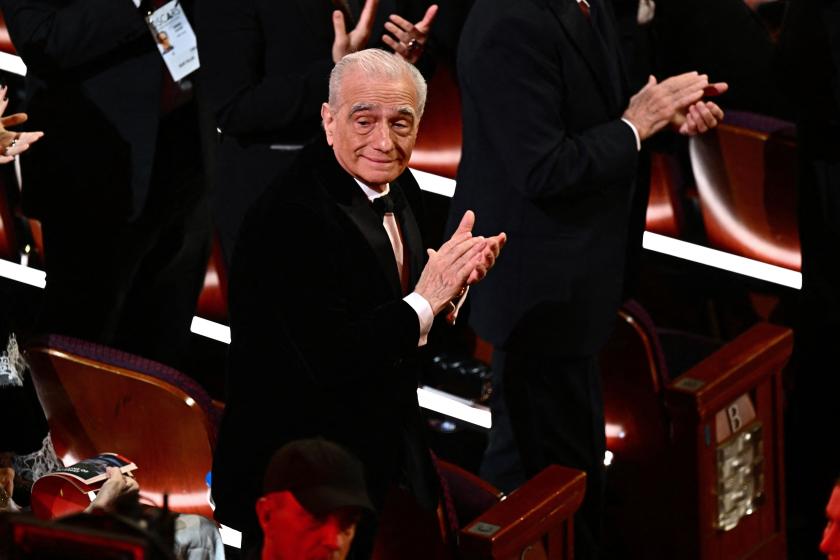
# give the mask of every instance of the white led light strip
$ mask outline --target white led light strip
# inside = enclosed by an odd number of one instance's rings
[[[649,232],[644,232],[643,245],[645,249],[696,262],[724,270],[796,289],[801,289],[801,273],[736,255]],[[456,184],[454,180],[413,169],[411,170],[421,189],[425,191],[450,197],[454,194]]]
[[[21,76],[25,76],[27,72],[26,66],[19,56],[0,51],[0,70],[16,74]]]
[[[646,231],[643,237],[643,247],[646,249],[751,277],[799,290],[802,284],[801,273],[796,271],[784,268],[747,258]]]

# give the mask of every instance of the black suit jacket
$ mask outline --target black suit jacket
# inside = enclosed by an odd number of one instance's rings
[[[27,66],[28,128],[45,131],[45,137],[24,158],[26,176],[24,192],[25,209],[32,217],[44,217],[52,212],[66,213],[68,208],[80,208],[92,215],[102,212],[126,218],[137,217],[142,211],[148,194],[162,127],[160,103],[164,66],[141,12],[128,0],[2,0],[4,15],[13,43]],[[165,150],[177,149],[183,159],[177,164],[182,168],[191,164],[196,171],[200,168],[197,126],[186,126],[181,122],[171,130]]]
[[[436,484],[427,449],[422,440],[422,426],[416,397],[418,317],[402,297],[393,251],[382,223],[358,185],[338,164],[323,140],[305,150],[289,174],[271,187],[245,219],[233,264],[230,288],[231,335],[227,404],[213,470],[213,494],[217,505],[216,516],[224,523],[247,530],[257,529],[253,506],[261,491],[263,473],[271,454],[286,442],[299,438],[321,436],[344,445],[362,460],[374,504],[380,505],[390,484],[403,483],[430,509],[437,504]],[[395,194],[402,193],[412,206],[400,218],[414,286],[423,264],[420,235],[412,209],[419,209],[419,189],[409,171],[391,184]]]
[[[248,208],[276,177],[288,169],[297,153],[292,147],[305,145],[320,133],[320,105],[327,100],[329,75],[333,65],[331,50],[334,36],[331,13],[336,9],[331,0],[200,0],[197,9],[197,30],[203,70],[202,77],[207,104],[222,135],[217,153],[218,166],[214,207],[226,252]],[[430,2],[426,0],[383,0],[379,5],[377,20],[368,46],[385,47],[381,40],[385,18],[391,13],[399,13],[411,21],[419,21]],[[350,6],[364,3],[350,0]]]
[[[592,15],[599,32],[584,17],[573,0],[477,0],[464,29],[459,50],[458,67],[463,106],[464,143],[450,223],[454,224],[466,208],[476,210],[476,230],[480,235],[506,231],[510,239],[492,272],[472,292],[471,321],[479,334],[496,345],[584,355],[593,353],[607,337],[620,300],[626,240],[638,153],[631,128],[620,119],[629,98],[619,60],[618,43],[611,15],[604,0],[593,3]]]

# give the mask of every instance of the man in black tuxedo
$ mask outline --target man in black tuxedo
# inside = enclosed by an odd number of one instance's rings
[[[369,494],[384,521],[395,503],[417,502],[418,510],[433,515],[438,503],[437,480],[425,441],[416,395],[418,378],[417,349],[424,344],[434,316],[451,309],[465,286],[479,281],[493,264],[505,236],[472,237],[473,213],[466,212],[454,235],[437,251],[429,250],[426,265],[418,223],[421,210],[419,187],[407,169],[425,100],[426,86],[418,70],[397,56],[373,48],[346,56],[332,70],[328,102],[321,106],[326,139],[309,145],[286,176],[276,181],[252,209],[242,227],[233,263],[230,290],[231,339],[227,400],[213,470],[213,492],[218,520],[245,532],[246,547],[259,532],[253,506],[260,494],[262,476],[272,452],[290,440],[320,436],[345,446],[364,463]],[[409,547],[424,545],[408,539]]]
[[[288,170],[303,146],[319,134],[320,106],[326,94],[329,73],[334,64],[345,54],[370,46],[391,48],[413,63],[420,61],[437,8],[425,0],[277,0],[200,0],[198,7],[198,33],[207,103],[220,133],[216,154],[216,169],[213,202],[213,214],[225,258],[229,264],[239,226],[249,207],[277,176]],[[385,35],[369,41],[374,30]]]
[[[701,101],[705,87],[718,94],[726,85],[710,85],[706,76],[689,73],[658,82],[653,78],[631,99],[620,58],[618,40],[608,2],[564,0],[478,0],[465,24],[459,48],[458,67],[463,106],[464,142],[451,218],[466,208],[476,209],[478,232],[504,229],[511,239],[493,275],[474,290],[470,319],[478,335],[492,343],[494,384],[493,425],[482,474],[508,491],[549,464],[558,463],[587,471],[587,496],[575,523],[576,558],[598,557],[605,444],[602,394],[594,357],[608,336],[619,306],[639,143],[670,123],[687,135],[715,126],[723,114],[714,103]]]
[[[27,103],[31,124],[46,133],[42,141],[22,158],[24,210],[29,217],[42,220],[47,281],[44,308],[38,329],[117,346],[176,366],[190,334],[189,329],[206,267],[209,248],[209,215],[204,202],[198,122],[187,79],[178,84],[172,83],[144,16],[155,6],[131,0],[3,0],[1,4],[13,43],[27,66]],[[187,10],[192,2],[181,2]]]

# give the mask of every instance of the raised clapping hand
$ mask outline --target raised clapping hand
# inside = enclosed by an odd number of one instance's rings
[[[29,145],[35,142],[43,136],[43,132],[15,132],[6,129],[22,123],[28,119],[26,113],[17,113],[4,117],[0,117],[0,164],[8,163],[13,160],[15,156],[28,149]],[[0,116],[2,116],[8,104],[7,90],[7,86],[3,86],[0,90]]]
[[[457,229],[449,240],[442,245],[439,250],[428,249],[428,261],[415,288],[416,292],[425,298],[430,304],[435,315],[448,308],[449,302],[458,296],[464,287],[478,282],[483,279],[494,263],[506,241],[506,234],[502,233],[491,237],[472,237],[472,229],[476,218],[472,211],[466,211]]]
[[[381,40],[407,61],[413,64],[417,62],[422,55],[434,20],[439,9],[436,4],[429,7],[420,22],[413,24],[395,13],[389,16],[389,21],[385,23],[385,28],[391,35],[384,34]]]
[[[93,502],[88,507],[86,511],[90,512],[94,509],[101,509],[105,511],[112,512],[118,510],[122,504],[131,504],[136,503],[139,491],[139,485],[133,477],[122,474],[119,468],[115,467],[107,467],[108,478],[102,486]]]
[[[723,112],[715,103],[703,100],[703,96],[711,96],[723,94],[729,88],[726,83],[709,83],[708,76],[693,72],[689,72],[658,82],[652,75],[644,87],[632,97],[623,117],[633,123],[637,130],[641,140],[645,140],[669,124],[682,134],[691,135],[701,133],[716,126],[723,117]]]
[[[346,55],[365,48],[371,35],[374,22],[374,17],[380,0],[366,0],[358,21],[352,31],[347,32],[344,15],[339,9],[333,12],[334,41],[332,48],[332,57],[335,64]]]

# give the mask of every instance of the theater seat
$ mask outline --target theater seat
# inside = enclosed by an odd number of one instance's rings
[[[714,248],[789,269],[799,271],[801,266],[796,209],[796,146],[794,125],[787,121],[748,112],[728,111],[724,122],[713,131],[689,139],[689,151],[708,242]]]
[[[609,457],[607,501],[607,534],[610,540],[610,553],[633,558],[670,558],[709,560],[785,557],[784,467],[782,456],[782,431],[783,419],[781,374],[793,348],[790,329],[761,322],[722,346],[706,345],[707,355],[685,360],[686,370],[675,369],[666,359],[667,352],[656,326],[637,303],[622,307],[615,332],[600,357],[604,387]]]
[[[205,478],[210,470],[220,409],[198,384],[180,372],[162,364],[107,347],[64,336],[48,336],[28,344],[25,353],[37,393],[46,415],[53,444],[58,455],[67,465],[103,452],[119,452],[138,465],[136,477],[141,487],[141,496],[158,506],[163,506],[163,495],[168,494],[170,509],[185,513],[197,513],[212,518]]]

